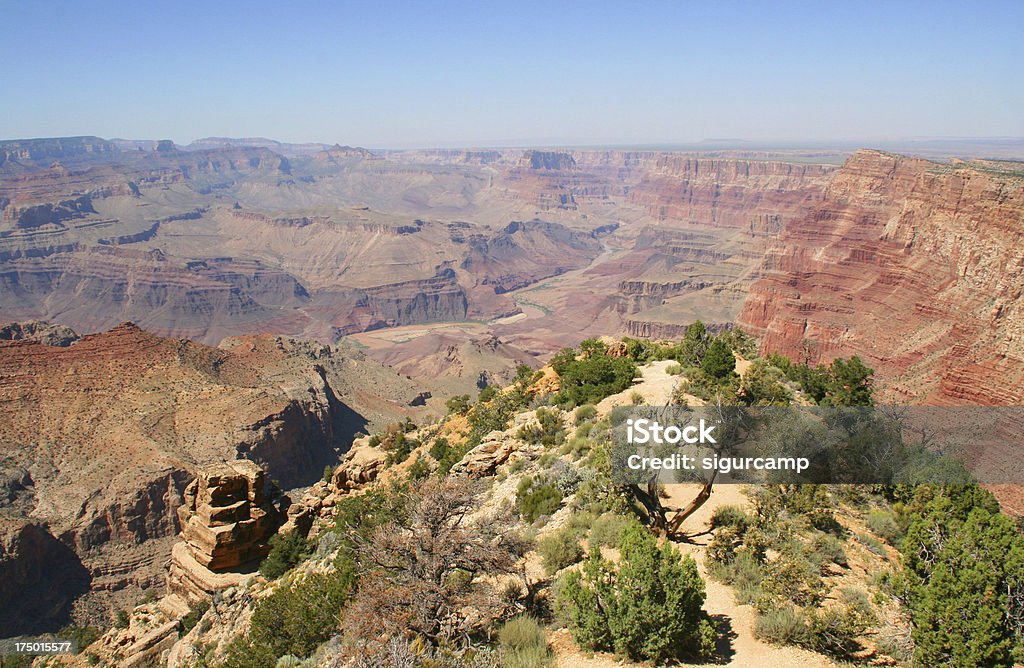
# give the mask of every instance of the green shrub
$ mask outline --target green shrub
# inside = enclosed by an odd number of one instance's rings
[[[596,519],[593,524],[589,536],[589,542],[592,549],[602,546],[617,548],[620,546],[623,535],[627,528],[637,522],[634,518],[612,513],[605,513]]]
[[[100,628],[93,626],[67,626],[59,630],[56,637],[73,641],[77,643],[79,653],[83,652],[87,647],[98,639],[103,633]]]
[[[743,535],[733,526],[722,526],[715,532],[712,540],[708,546],[707,552],[707,556],[712,562],[729,563],[735,559],[737,549],[743,544]]]
[[[382,443],[382,447],[388,451],[388,464],[395,464],[400,463],[406,460],[413,450],[419,447],[420,443],[416,439],[410,438],[404,432],[399,432],[394,434]]]
[[[597,416],[597,408],[591,404],[586,404],[576,408],[574,416],[575,424],[579,427],[585,422],[592,420]]]
[[[720,380],[735,374],[736,359],[728,343],[721,338],[716,338],[709,346],[700,365],[702,371],[713,378]]]
[[[537,423],[530,423],[520,428],[517,433],[517,438],[531,444],[538,444],[550,447],[561,445],[565,439],[565,431],[560,411],[541,407],[536,410]]]
[[[470,407],[469,395],[467,394],[453,396],[446,401],[446,408],[449,414],[464,414],[468,412]]]
[[[434,460],[439,462],[444,459],[450,448],[448,440],[443,437],[439,437],[434,441],[429,450],[429,454]]]
[[[903,533],[899,526],[893,513],[876,509],[869,512],[866,518],[866,522],[869,529],[891,545],[897,546],[902,537]]]
[[[564,528],[572,533],[578,538],[585,536],[589,532],[595,521],[595,515],[587,511],[583,511],[570,514]]]
[[[577,643],[589,649],[611,651],[633,660],[648,660],[656,663],[683,656],[705,658],[714,652],[716,631],[702,608],[705,597],[705,588],[694,561],[688,556],[684,558],[668,543],[658,548],[657,539],[638,524],[629,527],[623,536],[619,563],[614,564],[600,557],[598,551],[593,551],[581,570],[571,570],[557,588],[556,599],[559,611]]]
[[[750,367],[743,376],[739,393],[744,403],[753,406],[788,405],[792,403],[793,398],[792,394],[783,383],[786,379],[784,373],[764,360],[757,360]]]
[[[757,356],[758,348],[757,340],[748,334],[742,328],[736,327],[721,332],[718,337],[726,343],[731,350],[747,359],[752,359]]]
[[[310,574],[302,581],[280,587],[268,596],[258,601],[253,611],[248,634],[235,639],[228,648],[224,668],[264,668],[275,665],[279,657],[290,655],[307,658],[321,644],[337,632],[339,615],[354,586],[356,573],[350,563],[339,562],[337,570],[328,574],[318,573]]]
[[[297,531],[292,531],[286,534],[276,534],[269,539],[270,552],[260,565],[259,572],[270,581],[276,579],[305,559],[312,553],[312,545]]]
[[[685,405],[685,399],[682,395],[688,393],[708,401],[716,401],[720,399],[725,403],[734,403],[739,389],[739,377],[734,373],[721,378],[717,378],[707,373],[700,368],[690,368],[685,371],[686,381],[679,384],[673,397],[674,404]]]
[[[1024,538],[1012,519],[1001,513],[993,496],[978,486],[922,487],[915,489],[910,508],[913,517],[902,544],[903,568],[898,577],[897,587],[911,614],[915,665],[1011,666],[1018,637],[1017,620],[1024,618],[1019,596],[1009,596],[1019,591],[1024,578]]]
[[[667,366],[665,370],[667,374],[672,375],[679,375],[683,373],[683,367],[678,363],[674,363]]]
[[[765,577],[763,566],[751,553],[737,550],[732,561],[728,562],[710,562],[708,566],[710,575],[716,579],[732,587],[737,601],[741,604],[755,605],[763,598],[764,594],[762,587]]]
[[[478,402],[482,402],[485,403],[490,401],[495,398],[498,394],[498,388],[488,385],[482,389],[479,393],[478,398]]]
[[[543,628],[533,617],[521,616],[512,619],[503,624],[498,633],[498,640],[501,652],[501,659],[503,668],[543,668],[552,664],[553,656],[548,647],[545,633]]]
[[[876,538],[868,534],[857,534],[856,539],[866,548],[871,552],[879,556],[884,556],[886,553],[884,544]]]
[[[840,657],[848,657],[862,648],[857,638],[867,632],[871,625],[878,621],[864,592],[845,588],[841,593],[841,604],[821,610],[811,610],[806,613],[809,619],[808,624],[812,637],[811,648],[816,651]]]
[[[431,471],[430,466],[422,455],[418,455],[408,469],[408,474],[411,480],[420,480],[426,477]]]
[[[593,404],[607,396],[623,391],[631,385],[637,371],[636,364],[628,357],[609,357],[601,347],[585,341],[580,345],[582,353],[579,360],[573,349],[565,349],[554,356],[550,363],[561,378],[561,389],[558,396],[559,403],[568,403],[576,405]]]
[[[533,477],[527,476],[520,481],[517,490],[517,505],[520,515],[529,523],[533,523],[538,517],[552,515],[561,505],[563,496],[558,487],[550,483],[538,484]]]
[[[862,592],[843,591],[844,603],[821,610],[813,608],[799,610],[790,605],[785,605],[764,611],[758,618],[755,628],[755,635],[774,644],[801,646],[808,649],[846,659],[862,648],[858,638],[877,620]]]
[[[128,612],[123,609],[118,609],[115,614],[114,626],[118,629],[123,629],[128,628],[130,621]]]
[[[781,601],[788,601],[801,605],[812,605],[819,602],[826,588],[820,573],[820,566],[809,557],[805,548],[795,541],[785,545],[778,556],[766,565],[766,576],[762,586],[769,599],[759,602],[759,608]]]
[[[734,527],[740,534],[744,533],[750,524],[750,518],[743,509],[735,505],[723,505],[716,508],[713,513],[710,522],[710,526],[713,530],[722,527]]]
[[[849,562],[842,543],[839,539],[834,536],[827,534],[819,534],[813,539],[811,547],[814,553],[820,559],[823,572],[827,565],[831,563],[845,568],[849,566]]]
[[[544,470],[551,468],[558,460],[557,454],[553,452],[547,452],[537,460],[537,465],[539,469]]]
[[[192,630],[210,608],[210,601],[205,598],[196,604],[185,617],[180,620],[179,635],[183,636]]]
[[[811,643],[812,635],[805,618],[793,605],[784,605],[779,607],[767,610],[758,615],[755,626],[755,636],[774,644],[783,645],[793,645],[808,647]]]
[[[326,465],[323,472],[322,479],[323,482],[329,483],[332,479],[335,467],[330,465]]]
[[[578,562],[583,557],[583,551],[578,541],[577,535],[572,530],[562,530],[549,535],[539,541],[538,550],[546,573],[550,576],[561,570]]]

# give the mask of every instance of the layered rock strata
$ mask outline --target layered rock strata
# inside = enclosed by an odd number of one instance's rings
[[[254,563],[269,552],[268,540],[286,520],[287,497],[283,497],[259,466],[247,460],[239,460],[203,468],[197,477],[184,490],[184,504],[177,508],[182,540],[172,550],[167,589],[189,601],[195,601],[216,591],[238,583],[244,571],[252,572]]]
[[[805,215],[787,223],[765,258],[761,278],[753,285],[740,320],[761,337],[764,349],[820,361],[856,353],[877,370],[886,397],[943,404],[1020,404],[1024,397],[1024,318],[1024,171],[1019,163],[980,162],[943,164],[873,151],[859,151],[833,177],[821,200]]]

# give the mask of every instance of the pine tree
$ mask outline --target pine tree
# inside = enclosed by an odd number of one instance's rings
[[[734,354],[726,342],[721,339],[716,338],[709,346],[701,364],[702,371],[717,379],[725,379],[734,373],[736,361]]]
[[[1017,591],[1024,582],[1024,540],[1011,519],[1000,513],[990,494],[975,486],[941,488],[925,505],[923,511],[910,526],[903,545],[904,569],[901,575],[906,601],[911,613],[916,662],[922,665],[979,666],[1014,666],[1012,654],[1019,630],[1010,623],[1020,616]],[[923,487],[917,496],[925,497],[933,490]]]

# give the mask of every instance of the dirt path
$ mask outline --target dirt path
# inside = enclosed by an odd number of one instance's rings
[[[679,551],[693,556],[706,583],[706,599],[704,608],[720,627],[719,651],[723,662],[700,664],[676,664],[687,667],[724,666],[770,668],[831,668],[837,665],[824,656],[797,648],[774,646],[755,638],[754,630],[757,614],[753,606],[737,604],[730,588],[708,577],[704,563],[705,549],[711,538],[710,534],[693,536],[691,542],[678,544]],[[589,655],[579,650],[566,629],[551,632],[549,640],[556,653],[558,668],[606,668],[641,667],[645,665],[619,660],[605,653]],[[683,526],[693,534],[698,534],[706,530],[714,510],[721,505],[749,505],[740,485],[720,485],[714,489],[710,498]],[[688,502],[699,489],[699,485],[674,485],[668,487],[667,505],[681,506]]]
[[[816,668],[837,666],[822,655],[792,647],[779,647],[768,644],[755,637],[754,630],[757,614],[753,606],[737,604],[730,588],[708,577],[704,562],[705,550],[711,539],[710,534],[705,534],[715,509],[723,505],[749,506],[749,502],[740,485],[719,485],[714,488],[708,501],[687,520],[683,527],[692,537],[689,542],[678,543],[678,550],[693,557],[706,583],[707,596],[704,608],[719,626],[721,634],[720,645],[721,663],[697,664],[678,664],[682,666],[722,666],[780,668]],[[666,404],[680,377],[670,375],[665,371],[672,362],[653,362],[641,368],[641,378],[633,387],[622,393],[608,397],[597,405],[599,412],[606,413],[614,406],[629,404],[632,392],[640,392],[647,404],[660,405]],[[607,654],[588,655],[579,650],[565,629],[551,633],[550,641],[557,655],[557,668],[588,668],[639,667],[643,665],[618,660]],[[663,501],[668,506],[683,507],[697,494],[699,484],[667,485],[668,497]],[[694,397],[693,405],[702,402]]]

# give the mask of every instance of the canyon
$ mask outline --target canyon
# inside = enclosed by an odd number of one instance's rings
[[[511,368],[592,335],[674,337],[698,317],[714,329],[740,324],[762,337],[764,348],[825,363],[837,355],[859,354],[876,367],[886,397],[937,403],[1013,403],[1020,398],[1021,351],[1019,337],[1021,165],[1012,161],[913,158],[880,151],[700,151],[525,149],[372,151],[346,146],[212,138],[181,147],[167,141],[134,142],[83,137],[0,142],[0,307],[3,321],[39,320],[60,323],[82,333],[100,332],[129,319],[151,332],[215,345],[226,336],[268,331],[332,344],[345,338],[378,359],[438,384],[435,391],[471,388],[479,378],[507,378]],[[968,144],[960,148],[1004,152],[996,146]]]
[[[182,510],[187,487],[201,467],[246,459],[257,462],[284,491],[308,487],[347,449],[358,434],[400,420],[438,415],[446,397],[508,383],[520,365],[537,367],[547,355],[589,336],[677,337],[697,318],[714,330],[740,325],[760,338],[762,349],[819,364],[856,353],[872,366],[881,398],[912,403],[1014,405],[1024,400],[1024,311],[1024,162],[976,159],[938,161],[868,149],[850,153],[538,149],[372,151],[348,146],[213,138],[182,147],[169,142],[77,138],[0,142],[0,609],[0,628],[11,634],[55,627],[68,620],[102,620],[162,582],[174,537],[197,509]],[[25,582],[37,584],[40,595],[29,601],[16,595]]]

